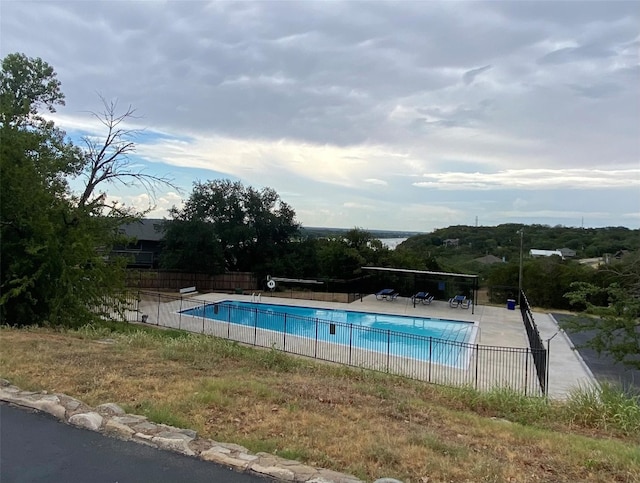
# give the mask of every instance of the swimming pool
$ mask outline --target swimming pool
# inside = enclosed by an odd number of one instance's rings
[[[282,305],[237,301],[224,301],[204,305],[181,311],[182,315],[202,318],[309,339],[381,353],[404,358],[409,358],[457,367],[464,365],[468,358],[468,346],[474,342],[477,329],[473,323],[457,321],[398,315]]]

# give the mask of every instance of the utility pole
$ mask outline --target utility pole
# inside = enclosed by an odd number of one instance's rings
[[[520,308],[521,300],[522,289],[523,269],[523,240],[524,228],[522,227],[518,232],[520,235],[520,253],[519,266],[518,289],[518,305]]]

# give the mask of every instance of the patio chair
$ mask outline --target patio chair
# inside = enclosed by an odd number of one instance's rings
[[[450,307],[455,308],[460,307],[466,300],[466,296],[462,295],[456,295],[456,296],[450,299],[449,298],[449,303]],[[468,307],[469,306],[465,307],[468,308]]]
[[[388,298],[393,296],[395,292],[394,289],[390,288],[385,288],[375,293],[375,296],[377,300],[388,300]],[[397,293],[396,296],[397,298]]]
[[[427,292],[419,292],[414,295],[411,298],[414,305],[417,303],[421,303],[425,305],[429,305],[433,301],[434,297],[433,295],[429,295],[429,293]]]
[[[424,301],[428,296],[428,292],[418,292],[411,297],[411,300],[415,303]]]

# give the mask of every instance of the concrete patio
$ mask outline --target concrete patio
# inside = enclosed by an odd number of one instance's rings
[[[433,301],[430,305],[414,304],[410,298],[400,297],[391,301],[379,300],[373,295],[368,295],[349,304],[286,298],[278,298],[276,293],[261,293],[260,298],[262,302],[290,305],[329,308],[341,310],[352,310],[379,313],[420,316],[442,319],[475,322],[479,327],[476,343],[480,345],[519,348],[528,348],[528,341],[519,310],[509,310],[505,307],[500,307],[485,305],[476,305],[473,309],[453,308],[445,301]],[[591,372],[562,330],[558,326],[552,316],[544,312],[534,312],[533,315],[541,337],[550,350],[548,397],[561,399],[566,397],[574,389],[591,386],[597,383]],[[225,300],[252,300],[253,295],[233,295],[217,293],[197,295],[188,299],[210,302]]]

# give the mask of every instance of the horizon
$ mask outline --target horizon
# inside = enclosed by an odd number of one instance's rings
[[[354,229],[358,229],[373,233],[399,233],[417,235],[429,234],[439,230],[444,230],[456,227],[485,228],[494,228],[499,226],[512,224],[519,225],[523,228],[537,226],[549,228],[579,229],[584,230],[598,230],[612,228],[623,228],[631,231],[640,230],[640,228],[633,228],[621,225],[611,225],[596,227],[573,226],[555,225],[549,225],[537,223],[526,224],[514,223],[501,223],[494,225],[451,225],[444,227],[437,227],[430,231],[426,232],[413,230],[392,229],[367,228],[359,226],[346,227],[324,226],[312,226],[300,225],[304,229],[331,230],[348,231]],[[143,219],[150,220],[166,220],[162,218],[155,218],[143,217]],[[169,218],[165,221],[171,221]]]
[[[138,131],[132,164],[147,174],[172,177],[179,190],[160,186],[155,197],[139,188],[110,188],[107,201],[117,201],[162,218],[189,196],[194,180],[230,179],[258,189],[270,186],[296,213],[296,221],[308,226],[372,227],[378,230],[429,233],[442,226],[516,224],[598,228],[619,226],[640,229],[640,10],[635,2],[584,1],[566,2],[291,2],[77,2],[24,0],[20,2],[2,2],[0,55],[17,52],[46,61],[55,70],[67,103],[49,116],[77,144],[83,137],[102,138],[103,126],[89,113],[102,111],[100,97],[118,102],[120,114],[130,105],[137,113],[121,126]]]

